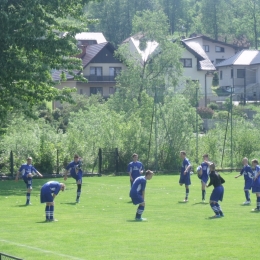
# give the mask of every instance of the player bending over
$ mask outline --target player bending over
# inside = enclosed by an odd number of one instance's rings
[[[182,187],[183,184],[185,184],[186,193],[185,197],[184,202],[188,202],[189,190],[189,186],[191,183],[190,177],[190,173],[191,165],[188,159],[187,157],[186,159],[186,152],[184,151],[180,151],[180,156],[183,161],[182,163],[180,176],[179,183]]]

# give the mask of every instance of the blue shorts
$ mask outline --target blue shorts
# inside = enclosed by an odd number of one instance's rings
[[[244,191],[245,190],[251,190],[253,184],[253,180],[248,180],[250,181],[245,181]]]
[[[221,184],[220,186],[214,188],[210,197],[210,201],[213,201],[218,202],[219,200],[222,201],[223,199],[224,192],[224,188]]]
[[[181,174],[180,177],[179,182],[180,184],[184,184],[188,186],[189,185],[191,185],[190,174],[188,173],[186,173],[186,175]]]
[[[32,189],[32,179],[31,178],[29,179],[25,177],[26,178],[23,178],[24,181],[26,185],[27,189]]]
[[[46,193],[41,191],[41,194],[40,199],[41,203],[53,202],[53,197],[51,193],[50,192]]]
[[[206,184],[207,183],[209,178],[207,174],[206,176],[204,175],[201,176],[201,181]]]
[[[260,187],[253,186],[252,189],[252,193],[260,193]]]
[[[75,174],[77,175],[72,175],[70,176],[76,180],[77,183],[79,180],[82,185],[82,174]]]
[[[137,197],[131,197],[133,204],[135,205],[143,203],[144,201],[143,197],[140,195]]]

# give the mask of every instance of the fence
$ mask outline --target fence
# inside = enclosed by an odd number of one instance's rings
[[[11,256],[0,252],[0,260],[8,260],[12,259],[19,260],[23,260],[23,259]]]

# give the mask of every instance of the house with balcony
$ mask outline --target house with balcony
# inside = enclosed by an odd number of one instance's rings
[[[229,92],[233,93],[234,100],[244,102],[244,103],[248,100],[260,100],[260,51],[256,50],[243,50],[226,60],[216,65],[219,71],[219,83],[220,87]]]
[[[70,87],[78,89],[76,93],[89,96],[93,94],[97,94],[99,93],[102,97],[107,98],[115,92],[115,88],[116,82],[115,78],[121,70],[125,68],[125,65],[120,61],[114,57],[115,47],[110,43],[106,41],[104,37],[99,34],[95,33],[83,33],[75,35],[78,42],[78,46],[83,51],[78,56],[82,61],[83,71],[76,71],[75,74],[82,74],[87,80],[87,82],[82,82],[74,80],[73,76],[72,76],[65,72],[67,81],[60,81],[61,79],[62,70],[54,70],[52,74],[53,79],[57,82],[56,88]],[[55,102],[54,107],[60,106],[59,102]]]

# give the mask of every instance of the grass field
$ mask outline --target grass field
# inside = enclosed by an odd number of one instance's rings
[[[208,203],[202,204],[201,199],[200,180],[193,174],[188,203],[182,203],[184,196],[184,187],[178,186],[178,175],[162,176],[154,176],[152,180],[147,182],[146,195],[146,206],[143,217],[147,218],[148,222],[138,222],[134,221],[136,206],[130,203],[129,195],[129,177],[84,177],[83,182],[81,202],[75,205],[76,187],[73,179],[69,178],[66,183],[67,187],[66,192],[60,192],[55,201],[55,217],[60,221],[51,223],[45,223],[44,204],[39,203],[39,193],[41,185],[49,180],[34,179],[31,201],[33,205],[25,207],[25,186],[24,182],[4,181],[0,182],[0,252],[8,254],[28,260],[46,259],[51,260],[69,259],[73,260],[94,259],[146,259],[150,260],[171,259],[258,259],[260,252],[260,248],[258,244],[260,223],[260,214],[251,212],[256,203],[255,195],[251,195],[252,205],[244,206],[243,178],[234,179],[235,174],[222,174],[226,182],[224,200],[221,204],[225,217],[220,219],[209,219],[213,214]],[[206,198],[208,199],[212,190],[211,186],[207,191]]]

